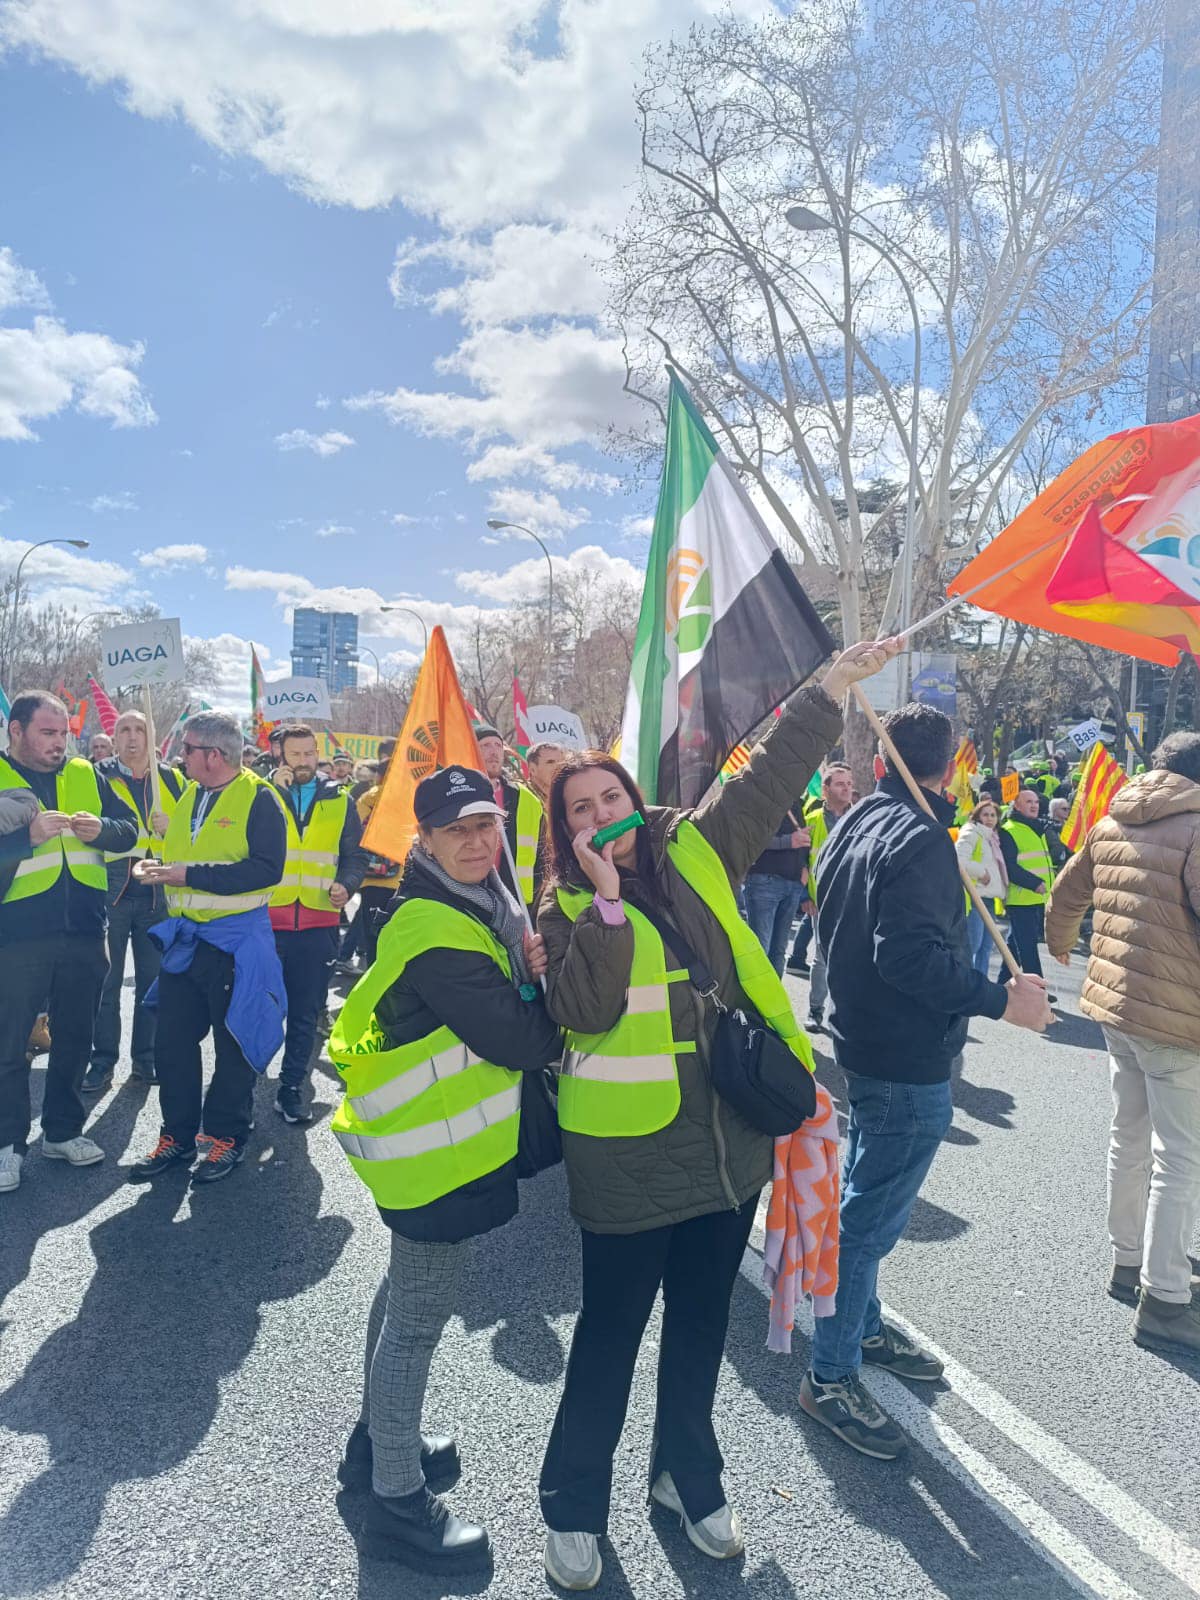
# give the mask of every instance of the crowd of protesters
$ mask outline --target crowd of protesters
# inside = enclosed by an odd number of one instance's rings
[[[484,771],[451,766],[416,786],[417,840],[404,863],[368,851],[362,835],[382,796],[395,741],[382,741],[376,764],[321,758],[311,727],[279,727],[267,752],[245,744],[236,720],[209,710],[187,718],[178,768],[157,761],[142,714],[127,711],[87,760],[69,755],[67,708],[45,690],[15,697],[0,779],[0,1193],[19,1189],[32,1133],[30,1037],[48,1016],[49,1051],[41,1109],[41,1156],[84,1167],[106,1158],[84,1131],[90,1103],[110,1090],[123,1055],[135,1083],[158,1095],[160,1133],[127,1175],[136,1184],[184,1169],[198,1187],[231,1177],[247,1154],[256,1079],[281,1055],[274,1109],[293,1126],[312,1122],[308,1078],[322,1032],[346,1086],[331,1128],[390,1234],[389,1264],[369,1316],[361,1413],[338,1473],[367,1492],[363,1548],[414,1565],[455,1571],[488,1559],[488,1531],[454,1513],[442,1493],[458,1476],[458,1442],[423,1427],[428,1366],[460,1295],[470,1242],[517,1214],[518,1180],[562,1160],[582,1245],[582,1306],[540,1480],[548,1577],[569,1591],[599,1583],[614,1467],[639,1348],[657,1294],[664,1296],[650,1495],[714,1561],[742,1552],[742,1525],[727,1496],[713,1411],[735,1277],[782,1139],[803,1137],[812,1103],[779,1134],[762,1083],[785,1060],[792,1094],[814,1064],[781,975],[808,977],[808,1030],[828,1032],[848,1107],[836,1291],[819,1311],[799,1409],[864,1456],[890,1460],[907,1442],[859,1376],[864,1363],[921,1383],[943,1379],[942,1362],[882,1316],[877,1283],[952,1121],[952,1075],[973,1016],[1040,1031],[1053,1022],[1039,947],[1066,963],[1090,908],[1096,925],[1081,1007],[1106,1030],[1115,1109],[1109,1160],[1110,1293],[1135,1305],[1133,1337],[1149,1347],[1200,1350],[1200,1320],[1187,1252],[1200,1193],[1200,735],[1172,735],[1072,856],[1059,838],[1072,780],[1062,761],[1031,771],[1007,805],[986,771],[973,805],[947,798],[956,743],[947,717],[918,703],[888,715],[872,791],[860,797],[837,751],[844,693],[897,651],[885,640],[844,651],[819,685],[796,694],[738,773],[690,813],[645,803],[631,774],[612,756],[538,745],[517,782],[496,726],[476,725]],[[989,978],[992,931],[964,882],[999,916],[1020,973]],[[332,972],[357,978],[335,1021],[325,1015]],[[753,1076],[743,1064],[749,1017],[767,1024]],[[130,954],[134,980],[128,1044],[122,1049],[121,992]],[[200,1045],[211,1033],[215,1066],[206,1078]],[[641,819],[601,847],[596,834]]]

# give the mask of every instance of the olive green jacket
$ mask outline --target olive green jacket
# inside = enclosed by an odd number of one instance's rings
[[[572,1213],[582,1227],[597,1233],[634,1233],[753,1203],[772,1173],[773,1140],[750,1126],[713,1088],[708,1058],[717,1014],[687,982],[669,985],[675,1041],[695,1041],[697,1049],[677,1057],[682,1105],[672,1123],[646,1136],[610,1138],[562,1133]],[[648,806],[647,834],[653,877],[622,872],[622,895],[633,906],[646,906],[674,925],[717,978],[721,1001],[730,1008],[744,1004],[728,941],[717,921],[667,858],[666,846],[688,815],[722,860],[736,889],[841,733],[841,712],[821,688],[801,691],[751,754],[750,763],[694,812]],[[602,1033],[614,1027],[622,1012],[632,964],[634,935],[631,924],[607,926],[591,906],[573,923],[558,906],[552,883],[543,893],[537,922],[548,952],[547,1009],[557,1023],[580,1033]],[[668,970],[679,965],[667,950]]]

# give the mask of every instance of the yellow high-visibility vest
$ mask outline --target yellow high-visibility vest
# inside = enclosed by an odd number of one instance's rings
[[[249,852],[247,829],[250,808],[264,782],[244,768],[218,795],[204,818],[194,840],[191,834],[191,820],[203,789],[195,783],[188,787],[175,809],[162,844],[162,860],[168,864],[182,862],[190,866],[229,864],[247,859]],[[218,895],[188,887],[167,886],[165,890],[168,912],[173,916],[185,915],[193,921],[209,921],[268,905],[273,890],[269,887],[237,895]]]
[[[1016,844],[1018,855],[1018,865],[1042,879],[1042,889],[1037,891],[1010,883],[1007,892],[1007,905],[1043,905],[1048,897],[1054,874],[1052,860],[1045,837],[1015,816],[1005,821],[1002,826]]]
[[[83,886],[107,891],[107,876],[101,851],[77,838],[73,832],[66,832],[35,846],[31,856],[17,864],[13,878],[3,897],[3,904],[30,898],[51,888],[58,879],[65,864],[71,876]],[[67,761],[56,776],[56,809],[69,815],[84,811],[100,817],[101,801],[95,770],[89,761],[75,758]],[[0,756],[0,790],[23,789],[33,792],[29,784],[6,759]],[[39,811],[46,811],[39,798]]]
[[[345,1082],[346,1093],[332,1121],[332,1131],[379,1206],[392,1210],[421,1207],[503,1166],[517,1155],[522,1074],[475,1057],[447,1025],[409,1044],[392,1047],[375,1017],[375,1007],[412,959],[438,948],[486,954],[511,978],[508,952],[489,930],[466,913],[437,901],[406,899],[381,932],[376,962],[352,989],[329,1037],[329,1053]]]
[[[105,863],[131,858],[141,858],[156,853],[159,840],[151,831],[147,821],[143,820],[129,785],[122,773],[105,774],[114,791],[128,806],[138,824],[138,835],[135,845],[123,852],[104,852]],[[178,775],[168,769],[160,766],[159,771],[162,808],[169,819],[173,813],[180,795]]]
[[[602,1138],[650,1134],[672,1122],[681,1105],[676,1056],[696,1050],[693,1042],[675,1040],[671,1020],[669,984],[689,979],[686,970],[666,971],[664,945],[656,929],[631,904],[625,908],[634,930],[634,954],[624,1012],[613,1028],[598,1036],[566,1032],[567,1053],[559,1083],[558,1108],[560,1125],[568,1131]],[[787,1044],[797,1059],[798,1070],[814,1071],[811,1044],[796,1022],[786,991],[756,936],[740,916],[728,876],[719,856],[693,823],[685,819],[667,848],[669,859],[715,917],[729,941],[740,986],[765,1023]],[[561,888],[557,891],[559,907],[573,920],[593,901],[592,892]]]
[[[294,808],[285,798],[281,802],[287,829],[287,852],[283,878],[271,896],[270,905],[274,908],[285,907],[299,901],[306,909],[334,913],[328,893],[336,878],[341,837],[345,822],[348,797],[342,790],[337,795],[316,799],[302,835],[299,829]]]

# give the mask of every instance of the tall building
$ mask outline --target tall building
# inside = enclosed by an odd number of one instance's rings
[[[291,655],[293,675],[320,678],[326,682],[332,695],[357,687],[357,615],[353,613],[330,612],[309,608],[297,608],[294,614]]]
[[[1147,422],[1163,422],[1200,412],[1200,160],[1197,155],[1196,131],[1200,123],[1200,56],[1192,0],[1169,0],[1165,29],[1155,256],[1157,306],[1151,337],[1147,393]]]

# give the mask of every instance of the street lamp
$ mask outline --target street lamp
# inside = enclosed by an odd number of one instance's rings
[[[876,239],[849,227],[841,228],[836,222],[802,205],[787,208],[785,216],[788,223],[799,232],[835,231],[844,239],[853,239],[873,249],[891,266],[907,297],[912,318],[914,336],[913,391],[910,427],[906,527],[901,556],[900,633],[906,632],[912,620],[913,555],[916,535],[916,503],[922,346],[920,317],[914,293],[900,265],[890,250]],[[910,653],[905,650],[898,662],[899,695],[901,704],[907,699],[911,661]]]
[[[11,620],[9,630],[9,647],[6,651],[6,671],[16,640],[16,633],[20,595],[21,573],[25,562],[32,553],[38,549],[51,545],[65,544],[81,550],[89,548],[89,541],[84,539],[64,538],[52,538],[36,542],[26,549],[17,564],[14,580]]]
[[[120,616],[121,612],[117,610],[101,610],[85,614],[77,619],[72,627],[72,647],[78,643],[80,631],[84,623],[95,618],[101,617]]]
[[[494,531],[509,529],[522,532],[534,540],[538,545],[546,559],[549,574],[548,585],[547,639],[548,645],[551,683],[555,680],[554,665],[553,604],[553,567],[549,551],[540,537],[527,527],[499,519],[487,519],[487,526]]]
[[[360,643],[358,647],[360,652],[364,652],[372,657],[376,667],[377,674],[376,687],[378,687],[382,677],[380,661],[376,652],[372,649]]]
[[[427,654],[429,638],[428,626],[424,618],[412,608],[400,605],[392,605],[384,604],[379,607],[381,612],[386,613],[403,612],[414,617],[422,626],[424,637],[424,647]]]

